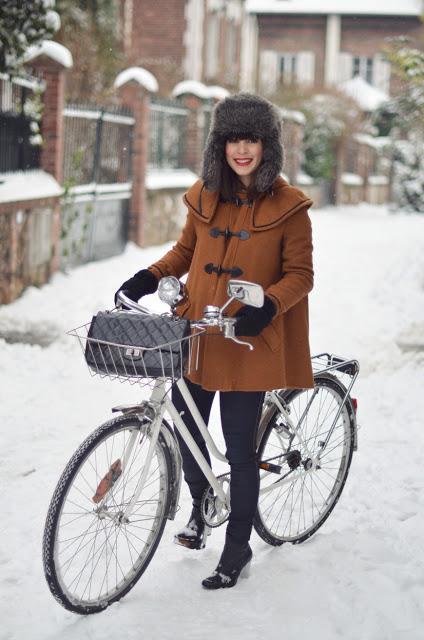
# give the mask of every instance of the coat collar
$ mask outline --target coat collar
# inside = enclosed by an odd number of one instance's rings
[[[302,191],[292,186],[280,176],[274,183],[271,194],[265,194],[256,200],[251,210],[250,229],[256,231],[267,230],[279,224],[301,209],[308,208],[314,203]],[[219,193],[211,191],[205,188],[203,181],[198,180],[184,196],[184,202],[195,217],[208,224],[213,221],[219,202]]]

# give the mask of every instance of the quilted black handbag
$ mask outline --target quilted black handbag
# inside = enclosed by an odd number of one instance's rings
[[[190,321],[165,315],[142,314],[125,311],[109,312],[98,312],[93,318],[88,332],[85,353],[85,358],[89,367],[97,372],[113,376],[155,378],[163,376],[177,378],[182,375],[187,354],[190,331]]]

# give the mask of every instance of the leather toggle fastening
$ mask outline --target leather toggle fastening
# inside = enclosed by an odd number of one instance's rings
[[[232,236],[241,238],[239,240],[246,240],[250,238],[250,233],[244,229],[239,232],[232,232],[227,226],[223,231],[216,227],[210,230],[210,235],[215,238],[216,238],[222,235],[227,239],[232,237]]]
[[[218,277],[223,274],[228,274],[234,277],[240,277],[243,273],[242,269],[235,267],[231,269],[225,269],[220,265],[216,266],[211,263],[207,263],[204,268],[205,272],[209,274],[216,273]]]
[[[234,204],[238,207],[239,207],[243,205],[247,205],[251,208],[253,204],[253,200],[249,199],[245,199],[237,197],[238,196],[227,199],[229,198],[223,198],[221,195],[220,200],[222,202],[230,202]]]

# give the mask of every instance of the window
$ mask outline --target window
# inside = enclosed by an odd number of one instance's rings
[[[288,85],[297,82],[297,56],[294,54],[285,54],[280,57],[280,79],[284,84]]]
[[[359,76],[366,80],[369,84],[373,84],[373,58],[366,57],[362,56],[353,56],[352,73],[352,77]]]
[[[277,90],[278,84],[288,85],[297,83],[306,86],[314,84],[315,76],[315,53],[307,51],[292,53],[286,53],[282,54],[278,52],[270,50],[262,50],[260,56],[260,70],[259,78],[261,90],[267,95],[271,95]]]

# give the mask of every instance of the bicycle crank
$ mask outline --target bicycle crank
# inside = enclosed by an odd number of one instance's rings
[[[230,473],[220,475],[216,478],[226,496],[226,502],[224,502],[215,494],[213,489],[210,485],[205,491],[202,497],[201,504],[201,516],[206,525],[212,528],[215,528],[221,525],[228,520],[230,511],[229,507],[230,499]]]

